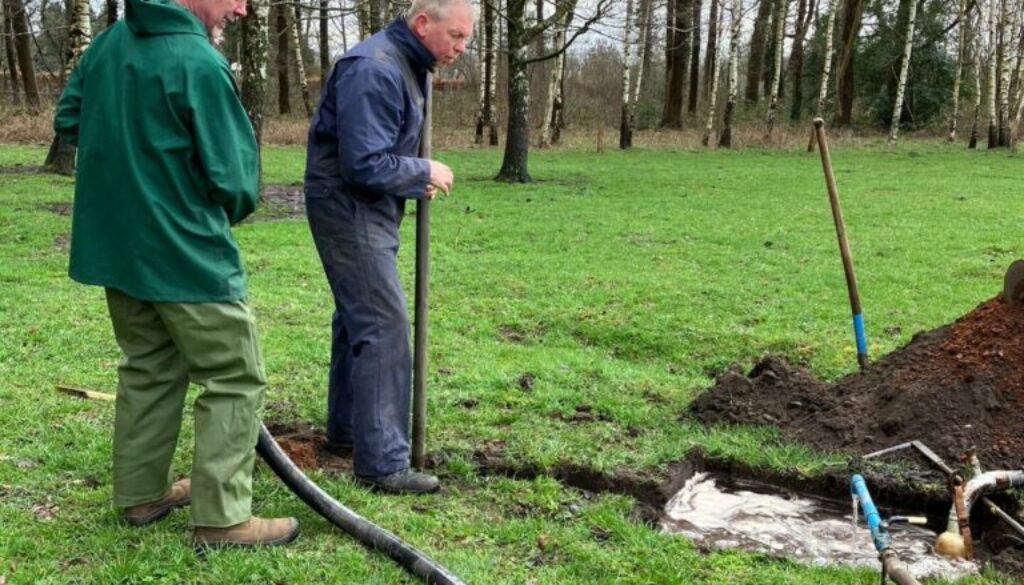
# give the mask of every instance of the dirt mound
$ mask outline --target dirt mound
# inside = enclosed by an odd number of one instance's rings
[[[826,451],[839,450],[863,454],[911,440],[921,440],[953,466],[964,451],[974,447],[986,469],[1018,469],[1024,466],[1024,317],[1024,306],[1006,304],[998,297],[984,303],[954,323],[915,335],[909,344],[873,363],[866,372],[853,374],[827,385],[805,371],[774,357],[765,357],[747,376],[734,369],[720,376],[713,388],[693,402],[689,413],[704,423],[772,424],[787,436]]]

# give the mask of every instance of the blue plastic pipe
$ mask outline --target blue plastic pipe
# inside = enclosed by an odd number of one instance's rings
[[[891,538],[889,534],[882,524],[881,518],[867,488],[864,478],[859,474],[854,474],[851,479],[851,493],[858,498],[862,510],[867,524],[870,530],[875,548],[880,553],[891,547]]]

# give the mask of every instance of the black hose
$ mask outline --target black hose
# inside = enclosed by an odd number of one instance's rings
[[[353,536],[363,543],[386,554],[415,576],[432,585],[465,585],[460,579],[419,551],[390,532],[365,519],[339,503],[308,478],[290,459],[277,443],[267,429],[261,424],[256,450],[280,479],[302,500],[312,509],[343,531]]]

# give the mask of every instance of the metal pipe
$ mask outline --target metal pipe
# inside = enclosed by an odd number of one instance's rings
[[[868,360],[866,339],[862,311],[857,284],[845,230],[845,226],[843,218],[824,128],[824,121],[821,117],[813,119],[813,123],[820,152],[833,217],[846,279],[853,320],[857,350],[857,360],[861,370],[866,370],[869,364]]]
[[[1012,487],[1024,487],[1024,471],[1014,470],[1016,471],[992,471],[984,473],[971,479],[963,488],[964,495],[963,499],[967,517],[976,502],[985,494],[995,491],[1002,491]],[[957,531],[960,525],[957,519],[955,505],[948,516],[947,531]]]
[[[430,558],[392,533],[372,523],[339,503],[308,478],[289,458],[266,428],[261,423],[256,450],[280,479],[302,500],[312,509],[343,531],[353,536],[365,545],[384,553],[412,574],[429,584],[438,585],[464,585],[463,581]]]
[[[430,223],[430,201],[425,197],[417,200],[416,215],[416,227],[414,337],[412,440],[412,466],[418,469],[423,469],[425,465],[427,349],[427,335],[429,319],[428,301],[430,260],[429,255]],[[430,159],[432,154],[432,74],[428,72],[426,76],[424,124],[419,153],[421,158]]]
[[[1024,526],[994,503],[987,496],[982,496],[980,500],[989,510],[992,513],[1004,521],[1024,538]]]

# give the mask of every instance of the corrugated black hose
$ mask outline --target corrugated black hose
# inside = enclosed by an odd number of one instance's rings
[[[413,575],[432,585],[466,585],[459,578],[421,552],[388,531],[365,519],[339,503],[308,478],[290,459],[277,443],[262,423],[256,450],[275,473],[292,491],[312,509],[343,531],[353,536],[364,544],[382,552],[394,560]]]

